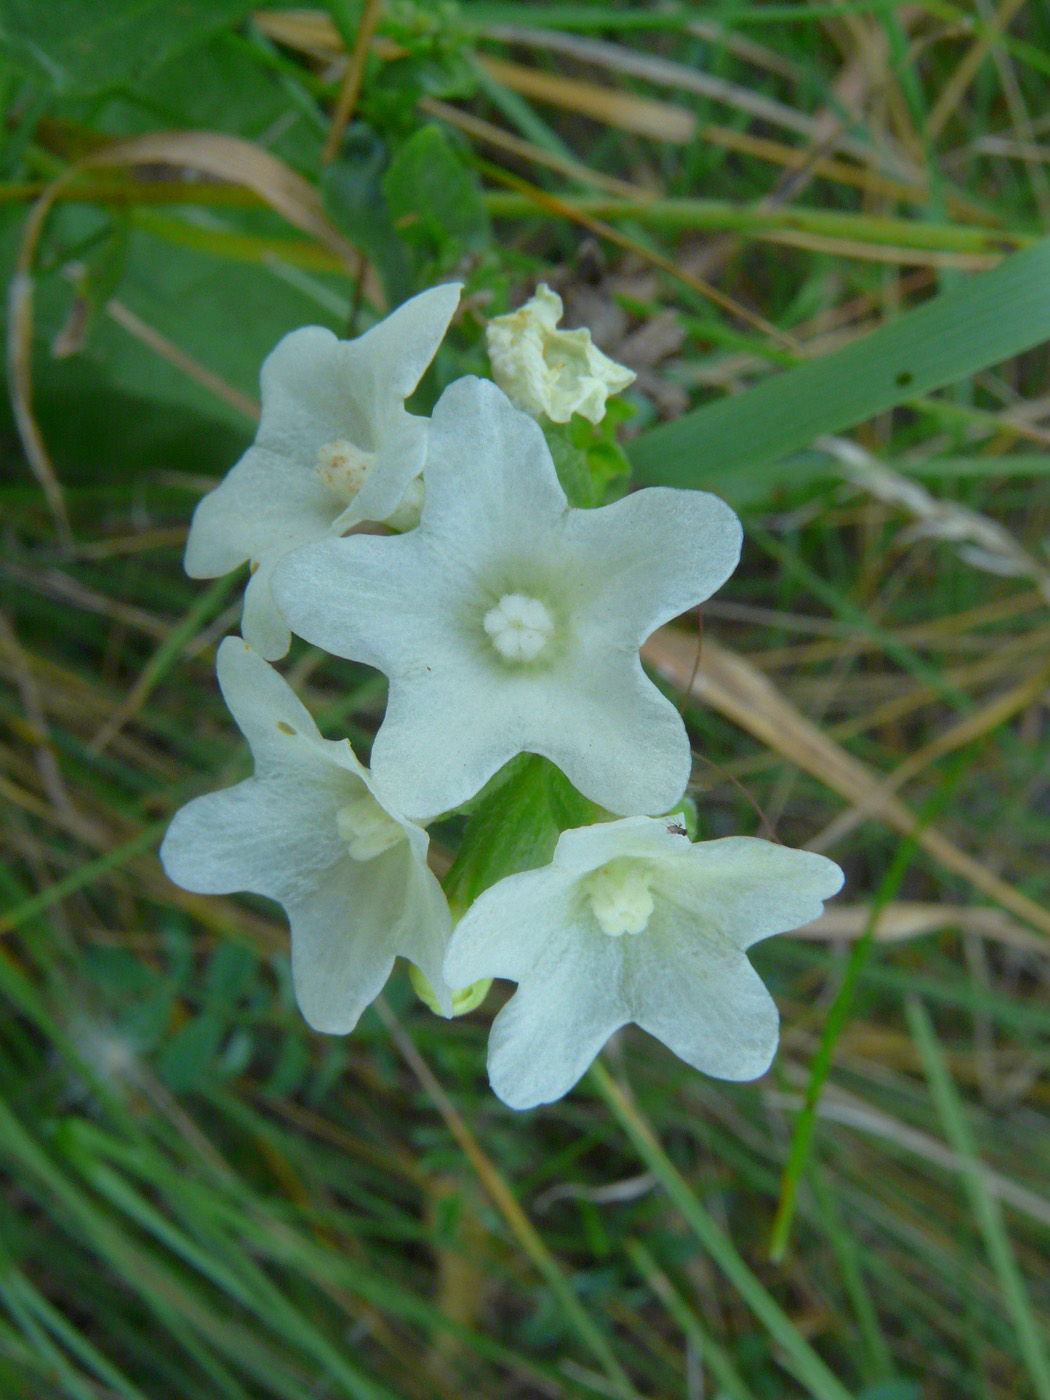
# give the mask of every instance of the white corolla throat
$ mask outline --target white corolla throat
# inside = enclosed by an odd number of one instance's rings
[[[530,662],[538,658],[548,645],[555,633],[555,624],[542,600],[522,594],[509,593],[502,596],[497,604],[486,613],[483,620],[483,627],[500,656],[509,661]]]
[[[363,862],[370,861],[406,838],[406,834],[401,825],[390,816],[370,794],[364,793],[337,811],[335,820],[339,837],[345,842],[351,859]]]
[[[375,464],[377,454],[365,451],[346,438],[338,438],[319,448],[315,469],[316,475],[335,497],[347,505],[357,496],[367,480]]]
[[[584,883],[591,909],[602,931],[612,937],[644,933],[654,909],[654,902],[651,890],[652,873],[644,863],[629,859],[614,859],[593,872]]]

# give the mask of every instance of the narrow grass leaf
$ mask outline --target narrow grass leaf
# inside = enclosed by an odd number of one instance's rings
[[[709,1371],[725,1394],[732,1400],[757,1400],[755,1393],[741,1376],[728,1350],[718,1342],[659,1266],[650,1251],[637,1239],[628,1239],[625,1244],[628,1255],[646,1281],[694,1347],[705,1369]]]
[[[159,841],[168,824],[166,819],[147,826],[135,836],[94,860],[86,862],[59,881],[25,900],[7,913],[0,916],[0,934],[10,932],[72,894],[124,864],[133,857]]]
[[[963,1164],[962,1179],[972,1213],[1002,1291],[1004,1305],[1014,1327],[1019,1350],[1038,1400],[1050,1400],[1050,1368],[1044,1339],[1007,1234],[1000,1205],[989,1190],[963,1106],[949,1071],[930,1018],[919,998],[910,995],[905,1004],[909,1028],[923,1064],[928,1083],[947,1137]]]
[[[889,868],[877,887],[871,903],[868,923],[861,938],[853,945],[842,981],[828,1012],[806,1090],[803,1110],[796,1124],[788,1159],[783,1175],[780,1201],[774,1222],[770,1246],[771,1257],[778,1262],[785,1257],[798,1188],[806,1167],[816,1126],[822,1091],[833,1063],[836,1046],[845,1028],[860,979],[874,945],[874,932],[882,910],[892,901],[913,860],[922,831],[947,804],[963,771],[962,763],[957,761],[951,774],[947,775],[919,816],[916,827],[906,840],[899,845]]]
[[[1044,239],[988,271],[972,277],[921,306],[908,311],[866,337],[818,359],[801,364],[738,395],[722,399],[644,433],[628,447],[638,481],[686,487],[710,484],[743,468],[756,470],[812,443],[819,435],[844,431],[872,417],[972,375],[1045,341],[1050,329],[1050,239]]]
[[[726,1276],[743,1302],[748,1306],[782,1350],[793,1374],[816,1400],[849,1400],[851,1392],[835,1377],[754,1274],[679,1173],[650,1128],[601,1062],[596,1060],[589,1072],[591,1081],[624,1130],[648,1168],[654,1173],[705,1251]]]

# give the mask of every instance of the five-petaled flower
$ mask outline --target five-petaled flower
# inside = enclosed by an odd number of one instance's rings
[[[616,813],[663,812],[677,803],[689,778],[690,745],[678,710],[643,674],[638,647],[657,626],[703,601],[726,580],[740,557],[741,531],[736,515],[720,498],[696,491],[651,487],[598,510],[570,509],[540,427],[488,381],[464,377],[446,389],[433,413],[425,472],[426,492],[420,526],[400,536],[328,539],[282,559],[274,571],[272,588],[294,632],[330,652],[375,666],[391,680],[387,710],[372,751],[372,771],[401,810],[414,818],[427,819],[469,800],[500,767],[522,750],[540,754],[555,762],[586,797]]]
[[[454,986],[491,976],[515,980],[520,987],[496,1017],[490,1034],[488,1063],[492,1088],[511,1108],[527,1108],[558,1099],[574,1085],[615,1030],[634,1021],[693,1067],[724,1080],[754,1079],[767,1070],[778,1040],[778,1010],[744,952],[754,942],[810,922],[842,884],[842,871],[825,857],[742,836],[694,844],[670,829],[666,820],[636,817],[562,833],[550,866],[507,877],[483,893],[456,926],[445,961],[445,975]]]
[[[405,819],[379,792],[346,741],[327,741],[284,680],[239,638],[230,637],[219,648],[218,677],[227,704],[251,747],[256,774],[231,788],[193,800],[176,814],[161,847],[161,859],[171,880],[198,893],[222,894],[245,890],[268,896],[285,907],[291,926],[292,968],[296,997],[305,1019],[318,1031],[348,1033],[384,985],[399,954],[423,971],[445,1015],[452,1013],[451,993],[441,974],[442,961],[451,929],[451,916],[443,891],[427,865],[428,835],[421,827]]]
[[[246,589],[242,629],[248,644],[269,660],[287,653],[290,634],[270,591],[270,575],[275,562],[291,550],[368,521],[413,524],[418,517],[419,476],[425,457],[427,420],[408,413],[403,406],[435,354],[459,300],[460,285],[447,283],[418,294],[356,340],[345,342],[323,327],[306,326],[285,336],[266,359],[261,372],[262,415],[255,441],[216,490],[202,499],[194,515],[186,551],[186,572],[197,578],[216,577],[251,559],[252,573]]]
[[[515,312],[493,318],[485,330],[494,379],[516,406],[538,419],[545,416],[558,423],[568,422],[575,411],[596,424],[604,417],[607,397],[628,387],[636,377],[634,373],[609,358],[593,344],[589,329],[559,330],[556,325],[563,312],[562,300],[542,282],[533,297]]]

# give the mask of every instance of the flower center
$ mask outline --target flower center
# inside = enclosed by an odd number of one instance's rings
[[[612,861],[596,870],[585,882],[585,888],[592,910],[602,931],[612,937],[645,932],[654,908],[654,901],[650,890],[651,874],[643,865],[636,861],[621,859]]]
[[[506,660],[528,662],[535,660],[546,648],[555,631],[554,623],[546,607],[539,599],[516,593],[502,595],[499,602],[484,615],[483,626],[497,652]]]
[[[315,471],[317,476],[333,495],[347,504],[358,494],[368,477],[375,462],[376,454],[363,450],[347,439],[339,438],[319,448]]]
[[[370,794],[364,793],[340,809],[336,815],[336,828],[341,839],[346,842],[350,858],[362,862],[371,860],[406,838],[404,830],[380,805]]]

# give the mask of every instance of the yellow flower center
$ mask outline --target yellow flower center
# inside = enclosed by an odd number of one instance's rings
[[[315,471],[320,481],[342,502],[349,504],[363,487],[374,465],[376,454],[364,451],[346,438],[339,438],[319,448]]]

